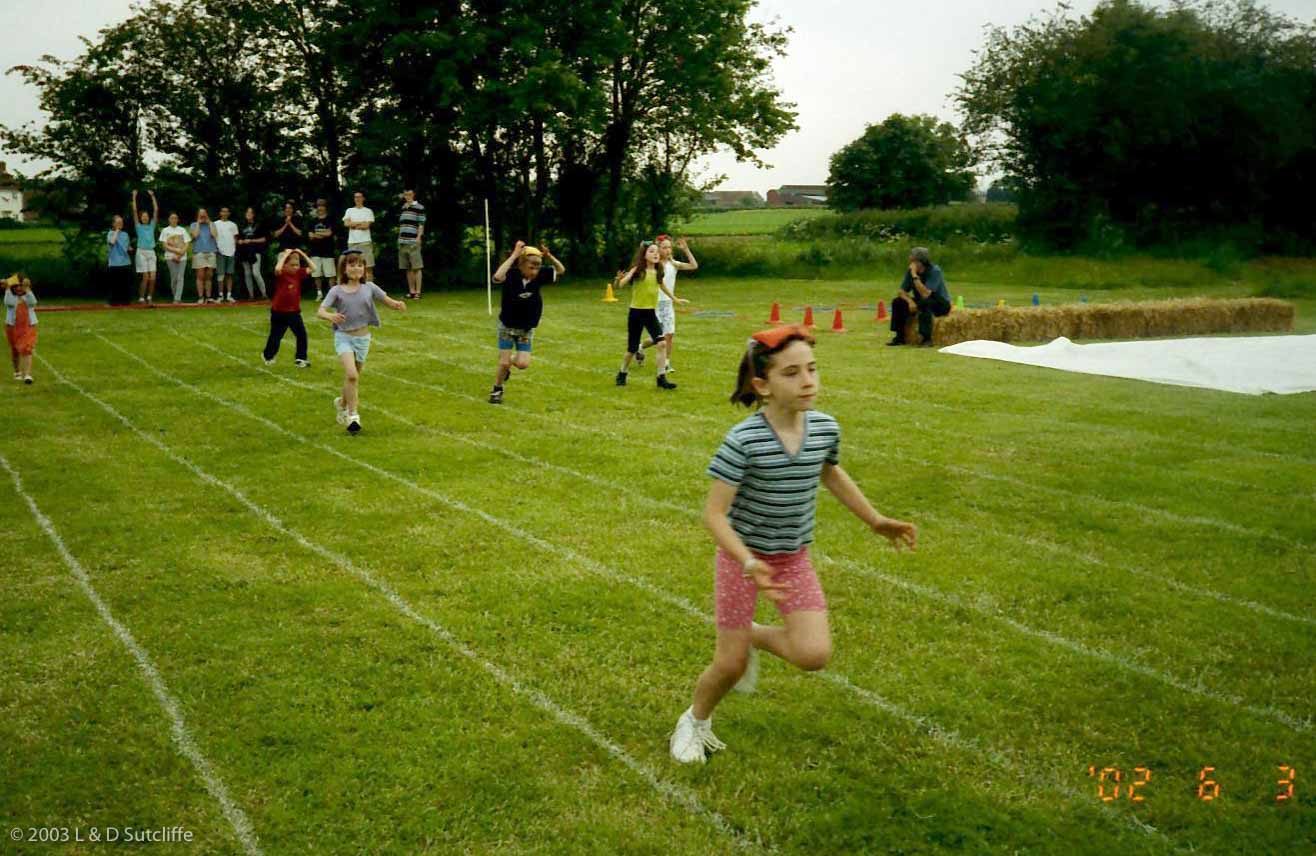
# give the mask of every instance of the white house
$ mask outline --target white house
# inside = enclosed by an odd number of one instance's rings
[[[7,171],[5,163],[0,162],[0,217],[22,220],[23,200],[22,191],[17,182]]]

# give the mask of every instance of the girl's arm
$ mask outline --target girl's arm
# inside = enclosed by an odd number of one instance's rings
[[[376,284],[371,283],[373,290],[372,295],[375,299],[380,301],[390,308],[399,311],[406,311],[406,304],[402,302],[389,297],[385,291]]]
[[[346,319],[342,313],[336,311],[332,312],[327,308],[332,301],[336,300],[337,295],[335,291],[334,295],[327,294],[316,312],[317,317],[336,324],[343,323]],[[336,286],[330,289],[332,293]]]
[[[683,304],[688,303],[688,300],[684,298],[677,298],[669,289],[662,279],[660,277],[658,285],[661,291],[672,301],[677,304]]]
[[[139,214],[137,204],[137,190],[132,190],[131,201],[132,219],[135,224],[139,222]]]
[[[507,274],[515,263],[518,260],[525,245],[523,241],[517,241],[512,252],[497,269],[493,275],[493,281],[500,283],[504,282]]]
[[[301,236],[303,233],[301,229],[298,229],[296,225],[290,220],[287,223],[287,225],[296,235]]]
[[[29,306],[37,306],[37,301],[33,289],[29,288],[25,293],[24,298],[24,302]]]
[[[877,533],[888,539],[897,550],[906,547],[912,550],[916,548],[917,528],[914,524],[885,516],[876,511],[847,473],[838,465],[825,463],[823,468],[822,483],[845,507]]]
[[[617,287],[623,287],[629,285],[638,269],[636,268],[632,268],[619,274],[617,278]]]
[[[757,586],[772,601],[781,601],[789,595],[789,588],[786,584],[773,581],[773,570],[754,557],[730,523],[728,513],[739,488],[715,478],[711,485],[704,511],[704,522],[719,547],[729,554],[743,566],[746,576],[753,576]]]
[[[302,259],[304,259],[308,267],[312,267],[312,262],[310,257],[306,253],[299,249],[293,249],[292,252],[296,252]]]
[[[687,258],[687,262],[678,262],[674,258],[670,260],[677,270],[684,271],[691,271],[699,269],[697,261],[690,250],[687,242],[683,239],[678,242],[678,248],[682,250]]]
[[[564,266],[550,251],[546,244],[541,244],[541,250],[554,269],[557,276],[562,276],[566,271]]]
[[[148,190],[152,205],[152,214],[150,224],[154,227],[158,222],[158,217],[159,209],[158,202],[154,194],[153,190]]]

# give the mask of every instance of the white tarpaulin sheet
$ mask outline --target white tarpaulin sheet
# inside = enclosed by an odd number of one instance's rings
[[[1256,395],[1267,393],[1290,394],[1316,390],[1316,335],[1290,336],[1197,338],[1087,344],[1079,345],[1062,336],[1042,346],[1020,347],[997,341],[973,340],[940,349],[942,353],[999,360],[1070,371]]]

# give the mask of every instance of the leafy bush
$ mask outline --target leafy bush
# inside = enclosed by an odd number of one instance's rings
[[[922,241],[942,242],[965,239],[981,242],[1000,242],[1014,237],[1017,206],[1001,203],[970,204],[909,209],[867,210],[844,214],[837,214],[793,222],[779,229],[778,236],[790,240],[861,238],[878,241],[908,240],[915,236]]]

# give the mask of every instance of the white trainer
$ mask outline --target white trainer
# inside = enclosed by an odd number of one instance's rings
[[[348,414],[344,407],[342,396],[334,398],[334,405],[336,409],[336,418],[337,424],[345,426],[347,424]]]
[[[361,431],[361,424],[359,415],[355,413],[350,413],[347,418],[347,430],[349,434],[355,435]]]
[[[733,686],[733,691],[745,694],[751,694],[755,692],[757,687],[759,668],[759,654],[757,649],[751,645],[746,669],[740,680]]]
[[[669,748],[672,758],[680,763],[703,763],[709,753],[719,751],[726,748],[726,744],[716,737],[711,730],[711,719],[701,723],[694,718],[692,708],[688,708],[681,716],[669,741]]]

